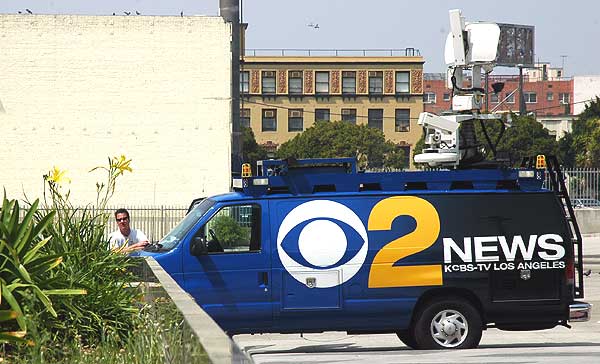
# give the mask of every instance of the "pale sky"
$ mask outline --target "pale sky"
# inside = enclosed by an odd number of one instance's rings
[[[491,21],[535,26],[536,60],[551,62],[553,66],[561,66],[564,60],[566,75],[600,74],[600,49],[597,45],[600,39],[600,2],[577,0],[568,1],[560,0],[530,1],[524,0],[483,1],[479,0],[431,0],[425,1],[373,0],[243,0],[243,21],[249,23],[247,35],[247,48],[338,49],[397,49],[412,47],[419,49],[426,60],[425,72],[444,72],[443,46],[448,29],[448,9],[460,8],[467,21]],[[123,11],[140,12],[144,15],[179,15],[182,10],[187,15],[218,15],[219,0],[4,0],[0,0],[0,13],[16,13],[27,8],[38,14],[58,14],[123,15]],[[309,27],[310,23],[319,24],[319,28]]]

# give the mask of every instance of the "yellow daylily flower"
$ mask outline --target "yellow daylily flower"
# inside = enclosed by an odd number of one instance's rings
[[[126,171],[132,172],[132,169],[130,165],[131,161],[131,159],[127,159],[124,155],[119,156],[121,157],[113,157],[111,163],[112,167],[116,168],[119,172],[117,173],[122,174]]]
[[[54,183],[59,185],[65,183],[70,183],[71,181],[66,175],[67,171],[65,170],[60,170],[58,167],[54,166],[52,170],[48,172],[48,181],[54,182]]]

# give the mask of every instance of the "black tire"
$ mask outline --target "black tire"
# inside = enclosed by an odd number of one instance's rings
[[[416,345],[420,349],[465,349],[476,348],[481,340],[482,330],[482,321],[481,316],[477,309],[469,302],[461,298],[453,297],[444,297],[429,302],[421,309],[416,318],[414,328]]]
[[[414,332],[413,333],[411,329],[407,331],[403,331],[397,332],[396,333],[401,342],[408,347],[412,349],[418,349],[417,344],[415,339]]]

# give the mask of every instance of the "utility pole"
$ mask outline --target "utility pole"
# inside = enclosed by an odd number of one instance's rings
[[[242,145],[240,113],[240,42],[241,35],[240,30],[240,13],[239,0],[219,0],[220,14],[226,22],[231,23],[232,29],[231,51],[232,55],[231,68],[231,91],[232,99],[231,103],[232,111],[231,168],[232,175],[238,176],[241,174],[242,152]]]
[[[486,112],[489,112],[489,72],[486,72],[485,75],[485,108]]]
[[[520,65],[518,66],[519,70],[519,112],[520,116],[524,116],[526,113],[526,107],[524,94],[523,85],[523,67],[524,66]]]

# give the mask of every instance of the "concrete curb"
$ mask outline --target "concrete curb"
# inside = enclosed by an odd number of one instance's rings
[[[146,263],[169,297],[179,310],[183,316],[191,330],[207,353],[211,363],[218,364],[253,364],[254,362],[248,355],[241,351],[239,347],[194,300],[188,293],[184,291],[170,275],[151,257],[145,257]]]
[[[584,233],[586,234],[582,234],[582,238],[599,237],[600,237],[600,233]]]

